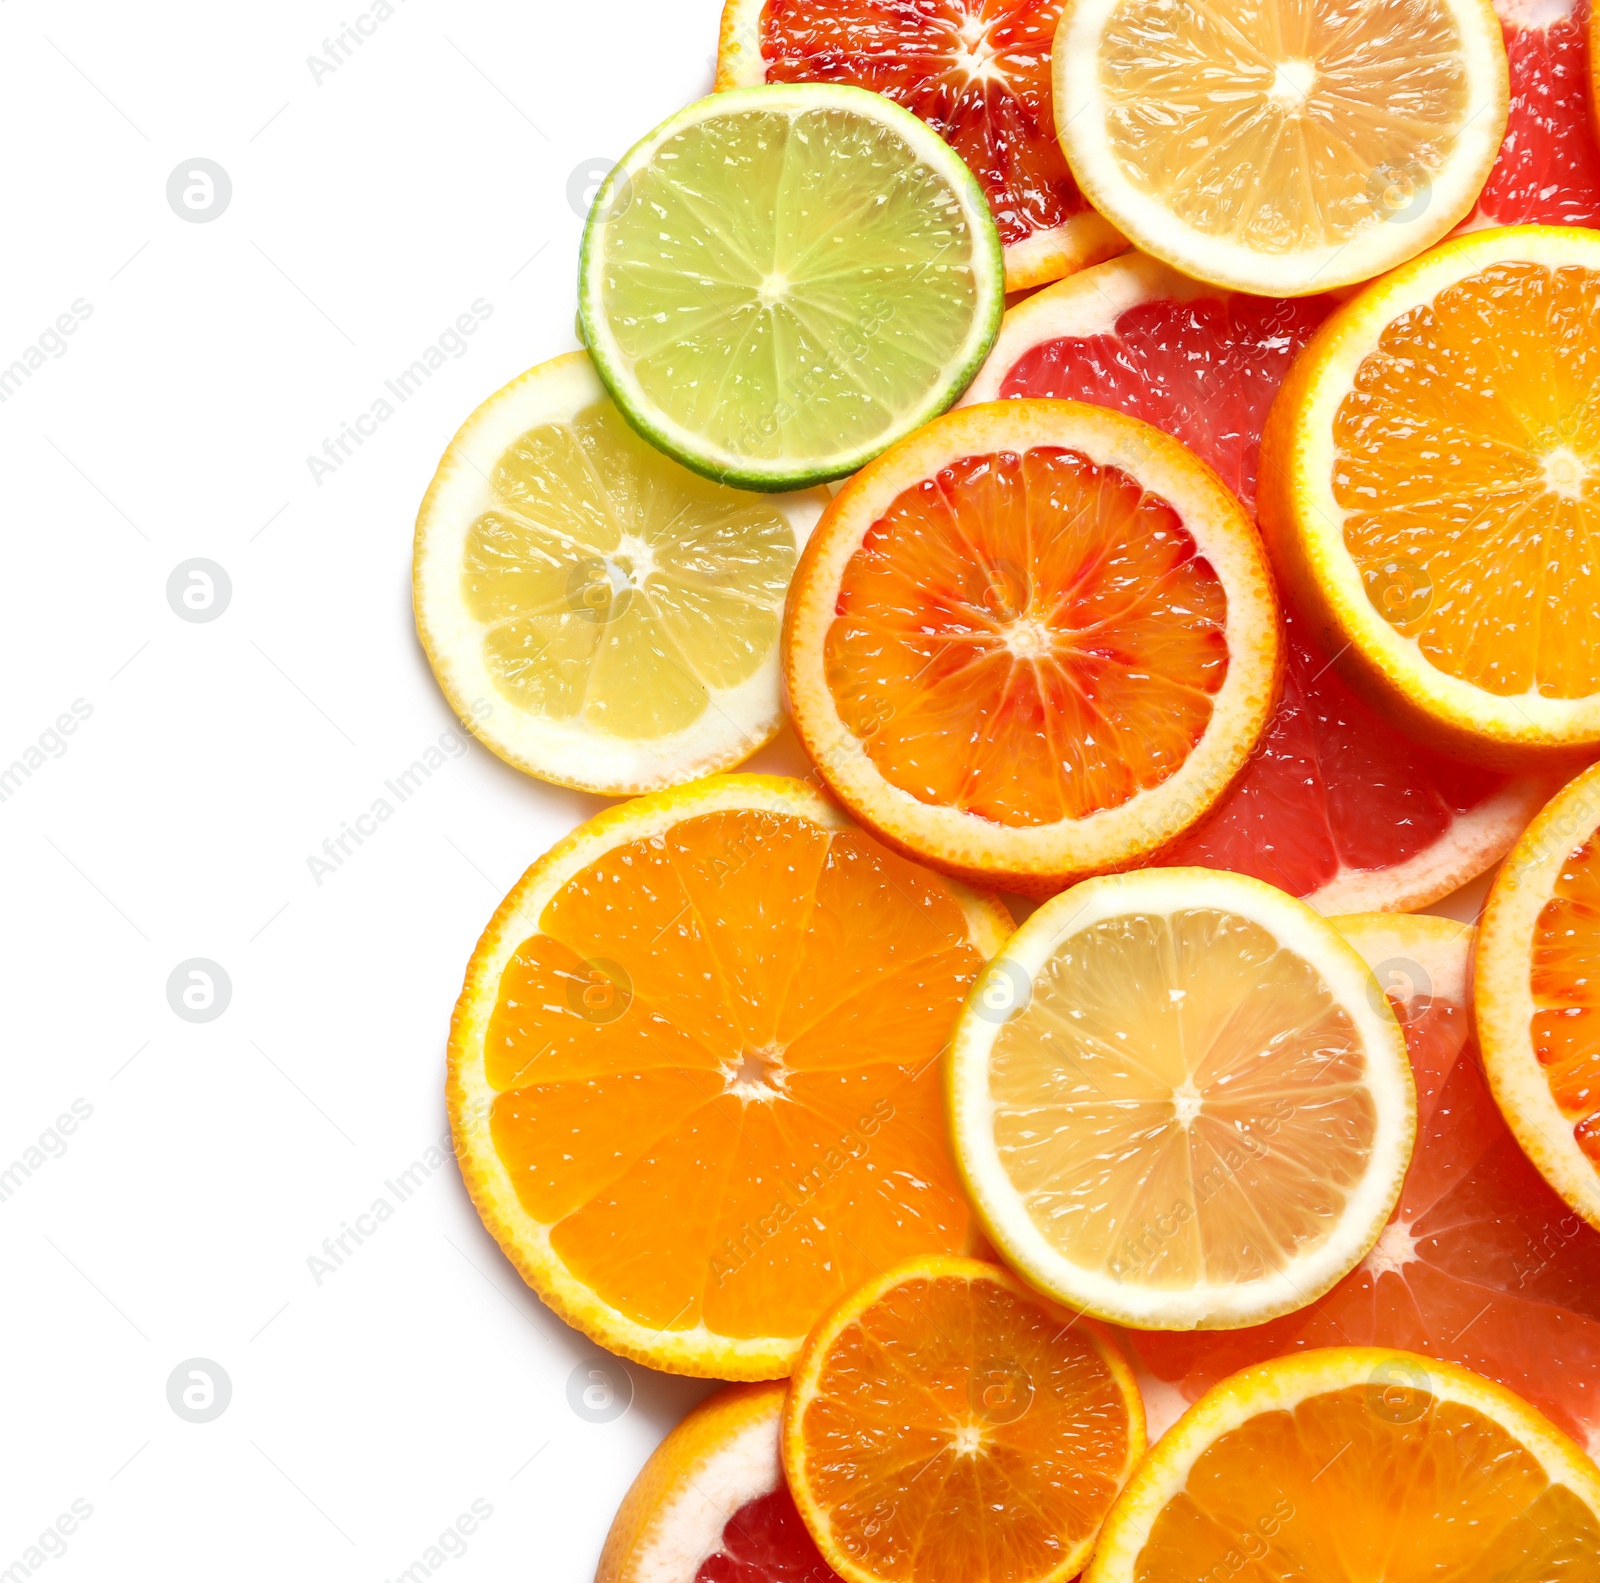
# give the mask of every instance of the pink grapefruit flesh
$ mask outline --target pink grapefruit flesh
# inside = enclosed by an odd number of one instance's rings
[[[822,1559],[800,1517],[786,1483],[746,1503],[730,1516],[724,1527],[720,1547],[700,1564],[692,1583],[841,1583],[836,1574]]]

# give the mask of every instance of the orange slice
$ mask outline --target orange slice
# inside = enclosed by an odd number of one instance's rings
[[[726,776],[629,802],[587,821],[535,864],[507,897],[477,946],[452,1023],[448,1099],[463,1174],[484,1221],[524,1277],[561,1316],[610,1349],[669,1371],[747,1380],[785,1375],[815,1318],[875,1269],[915,1253],[964,1248],[970,1217],[946,1149],[935,1065],[964,994],[1009,929],[1004,909],[886,851],[804,783],[767,776]]]
[[[1472,1021],[1469,979],[1475,931],[1470,926],[1427,916],[1365,915],[1332,920],[1373,969],[1402,1023],[1418,1094],[1418,1130],[1415,1151],[1395,1213],[1365,1260],[1316,1304],[1265,1325],[1220,1333],[1123,1332],[1121,1340],[1169,1394],[1185,1404],[1242,1367],[1284,1354],[1340,1344],[1400,1348],[1463,1365],[1519,1393],[1586,1449],[1600,1451],[1600,1237],[1545,1184],[1503,1121],[1484,1075]]]
[[[1591,552],[1600,517],[1600,233],[1574,228],[1519,227],[1466,234],[1384,278],[1333,314],[1304,351],[1275,401],[1263,439],[1259,509],[1277,569],[1346,674],[1399,723],[1448,751],[1503,766],[1585,754],[1600,745],[1600,651],[1591,615],[1600,603],[1600,563]]]
[[[851,84],[883,93],[927,122],[958,151],[975,174],[995,213],[1005,251],[1006,291],[1012,292],[1041,284],[1120,252],[1127,242],[1081,195],[1058,144],[1052,105],[1051,51],[1063,0],[924,0],[918,4],[838,4],[836,0],[726,0],[715,83],[721,89],[772,82],[820,81]]]
[[[1057,1308],[997,1266],[968,1259],[926,1256],[892,1269],[846,1299],[816,1327],[796,1367],[783,1427],[783,1460],[796,1505],[828,1563],[849,1583],[1056,1583],[1075,1575],[1091,1553],[1100,1524],[1145,1449],[1144,1415],[1135,1382],[1115,1344],[1092,1322]]]
[[[1176,1583],[1237,1578],[1246,1583],[1444,1583],[1550,1583],[1591,1578],[1600,1548],[1600,1472],[1569,1440],[1514,1394],[1459,1367],[1398,1351],[1337,1347],[1247,1368],[1216,1387],[1156,1444],[1109,1518],[1084,1583]]]
[[[1253,525],[1212,472],[1175,441],[1131,417],[1069,401],[1006,401],[964,408],[932,423],[855,476],[828,508],[796,570],[786,617],[783,663],[793,719],[802,741],[830,786],[859,819],[901,849],[953,871],[1025,893],[1048,893],[1076,875],[1136,863],[1203,816],[1245,761],[1268,717],[1281,650],[1271,582]]]
[[[615,1514],[593,1583],[837,1583],[800,1519],[782,1473],[779,1455],[780,1423],[787,1390],[783,1383],[725,1386],[696,1407],[660,1443],[635,1480]]]
[[[1486,1068],[1505,1119],[1527,1154],[1560,1196],[1594,1226],[1600,1227],[1600,838],[1600,768],[1597,764],[1558,793],[1528,828],[1499,872],[1485,909],[1475,971],[1478,1024]]]
[[[1397,1199],[1413,1146],[1415,1099],[1402,1033],[1365,964],[1324,919],[1275,888],[1240,875],[1192,868],[1147,870],[1087,880],[1037,909],[975,984],[953,1040],[945,1077],[956,1157],[987,1235],[1011,1265],[1053,1298],[1109,1320],[1150,1329],[1223,1329],[1253,1324],[1314,1302],[1371,1251]]]

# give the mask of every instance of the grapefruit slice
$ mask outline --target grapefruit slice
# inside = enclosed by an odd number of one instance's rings
[[[1518,1392],[1592,1453],[1600,1449],[1600,1236],[1558,1197],[1528,1160],[1499,1113],[1482,1068],[1471,1016],[1469,974],[1474,930],[1440,918],[1368,915],[1334,919],[1335,925],[1366,959],[1393,1004],[1405,1033],[1418,1095],[1418,1131],[1413,1159],[1394,1216],[1363,1263],[1310,1308],[1260,1326],[1223,1333],[1184,1335],[1125,1332],[1122,1343],[1150,1375],[1191,1402],[1235,1370],[1286,1353],[1342,1344],[1400,1348],[1463,1365]]]
[[[619,1506],[603,1549],[594,1583],[838,1583],[837,1576],[822,1559],[799,1516],[781,1471],[779,1445],[786,1384],[726,1386],[696,1407],[658,1445]]]
[[[1270,578],[1251,522],[1206,466],[1159,430],[1106,409],[1059,401],[1007,401],[964,408],[926,427],[851,480],[825,513],[796,572],[784,632],[785,678],[797,733],[825,779],[856,816],[901,849],[956,872],[1023,893],[1048,894],[1076,875],[1136,864],[1206,812],[1250,754],[1273,699],[1280,653]]]
[[[611,1350],[669,1371],[738,1380],[785,1375],[816,1318],[875,1269],[916,1253],[964,1251],[971,1219],[942,1131],[937,1061],[966,990],[1010,929],[1005,908],[887,852],[808,785],[776,776],[716,777],[611,808],[581,826],[530,868],[491,921],[472,960],[452,1024],[448,1101],[464,1178],[485,1223],[526,1280],[565,1319]]]
[[[1342,1346],[1265,1363],[1232,1376],[1205,1397],[1153,1449],[1112,1512],[1084,1583],[1307,1583],[1576,1583],[1593,1578],[1600,1547],[1600,1471],[1571,1441],[1514,1394],[1459,1367],[1400,1351]]]
[[[847,1298],[816,1327],[797,1365],[783,1424],[783,1460],[797,1508],[825,1558],[848,1583],[1060,1583],[1084,1566],[1102,1521],[1146,1448],[1138,1386],[1115,1344],[1093,1322],[1063,1311],[993,1263],[927,1256],[898,1265]]]
[[[1348,689],[1295,612],[1285,610],[1285,671],[1281,696],[1257,750],[1209,817],[1159,857],[1163,863],[1233,869],[1266,880],[1325,913],[1423,908],[1473,878],[1502,857],[1551,790],[1546,779],[1507,777],[1436,755],[1400,734]],[[1080,399],[1115,408],[1165,429],[1212,466],[1247,507],[1253,510],[1261,426],[1288,365],[1334,305],[1331,298],[1266,299],[1225,292],[1193,281],[1141,253],[1130,252],[1049,287],[1007,313],[999,339],[963,401],[1048,397]]]
[[[1600,146],[1590,101],[1589,0],[1494,0],[1505,36],[1509,68],[1510,108],[1505,141],[1466,228],[1528,223],[1600,226]]]
[[[863,0],[728,0],[723,16],[716,85],[719,90],[770,82],[818,81],[853,84],[885,94],[924,120],[953,146],[974,172],[995,214],[1005,252],[1005,282],[1008,293],[1035,286],[1120,252],[1128,243],[1081,195],[1058,144],[1052,105],[1052,47],[1063,0],[921,0],[916,4]]]
[[[1501,1110],[1526,1152],[1560,1196],[1597,1228],[1600,1222],[1600,995],[1595,991],[1600,958],[1600,766],[1594,766],[1557,794],[1520,839],[1497,878],[1486,907],[1476,966],[1477,1011],[1485,1061]]]

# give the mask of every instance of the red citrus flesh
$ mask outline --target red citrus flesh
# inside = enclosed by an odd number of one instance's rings
[[[768,0],[762,9],[760,46],[769,82],[821,81],[850,83],[880,92],[917,114],[956,148],[976,176],[994,210],[1002,241],[1013,245],[1088,210],[1057,142],[1053,117],[1051,50],[1063,0]]]
[[[742,1505],[724,1525],[720,1548],[701,1563],[693,1583],[841,1583],[837,1575],[820,1556],[798,1513],[786,1483]]]
[[[1287,612],[1286,672],[1281,700],[1256,752],[1209,819],[1160,858],[1165,863],[1227,868],[1258,877],[1315,903],[1319,891],[1352,876],[1376,876],[1423,859],[1437,843],[1450,841],[1457,819],[1482,807],[1507,786],[1506,777],[1456,763],[1414,744],[1380,719],[1337,676],[1303,625]],[[1253,509],[1262,424],[1291,361],[1334,305],[1325,296],[1278,301],[1231,293],[1147,300],[1122,312],[1109,334],[1046,340],[1023,353],[999,384],[1003,398],[1048,396],[1091,401],[1137,416],[1172,434],[1212,466],[1249,509]],[[1374,890],[1359,905],[1419,905],[1439,894],[1402,895],[1392,904]],[[1499,855],[1516,831],[1508,827],[1500,847],[1482,852],[1480,868]]]
[[[1268,1324],[1230,1332],[1124,1333],[1124,1340],[1156,1378],[1176,1385],[1188,1401],[1239,1368],[1286,1353],[1327,1346],[1381,1346],[1414,1351],[1464,1365],[1519,1392],[1583,1445],[1600,1448],[1600,1236],[1557,1196],[1520,1149],[1500,1115],[1486,1081],[1467,1009],[1425,994],[1397,1000],[1419,1093],[1416,1149],[1396,1212],[1373,1252],[1355,1271],[1313,1306]]]
[[[1600,226],[1600,152],[1590,104],[1588,23],[1590,0],[1495,0],[1504,31],[1510,74],[1510,112],[1504,143],[1468,227],[1530,223]],[[1544,25],[1527,25],[1560,12]]]

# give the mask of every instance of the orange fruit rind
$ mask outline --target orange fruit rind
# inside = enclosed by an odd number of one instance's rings
[[[823,515],[792,581],[784,635],[784,677],[790,712],[800,738],[830,788],[858,820],[899,850],[977,883],[1028,895],[1049,894],[1079,875],[1135,865],[1192,825],[1211,808],[1249,757],[1274,702],[1282,656],[1273,585],[1259,537],[1237,501],[1203,462],[1154,427],[1111,410],[1068,401],[1022,399],[965,407],[927,425],[849,480]],[[1075,814],[1064,798],[1087,795],[1070,786],[1052,819],[1030,809],[1008,822],[912,791],[886,774],[875,755],[899,736],[898,714],[914,729],[926,694],[915,677],[897,694],[872,695],[873,731],[846,719],[830,675],[832,634],[844,628],[841,591],[886,557],[862,546],[912,496],[931,498],[944,471],[993,457],[1025,468],[1039,456],[1076,458],[1075,466],[1174,516],[1193,544],[1189,564],[1216,584],[1227,675],[1196,713],[1198,740],[1185,739],[1185,756],[1148,773],[1149,784],[1119,787],[1110,803]],[[1015,696],[1017,675],[1044,689],[1078,659],[1071,613],[1076,592],[1098,573],[1093,553],[1057,587],[1044,584],[1037,565],[1101,530],[1093,484],[1063,505],[1052,495],[1043,509],[1057,536],[1036,535],[1013,554],[1036,564],[1015,569],[993,548],[973,548],[986,524],[957,524],[962,566],[933,557],[926,566],[890,569],[981,636],[986,658],[1013,667],[999,707]],[[974,717],[949,734],[938,749],[952,765],[980,738],[1004,755],[1006,739]],[[1084,733],[1107,762],[1123,770],[1130,736],[1113,725]],[[1026,585],[1026,606],[995,618],[991,596],[1010,577]],[[1191,619],[1188,610],[1158,615],[1164,637]],[[862,661],[847,682],[858,692],[878,687]],[[1105,646],[1116,648],[1116,615],[1097,627]],[[1192,691],[1190,674],[1173,674],[1173,697]],[[896,645],[921,641],[914,624]],[[1116,527],[1103,530],[1113,549],[1121,546]],[[964,585],[986,581],[982,599]],[[1128,596],[1137,614],[1144,588]],[[1061,744],[1052,773],[1064,773]],[[1088,696],[1074,681],[1067,695]],[[850,706],[860,715],[866,692]]]

